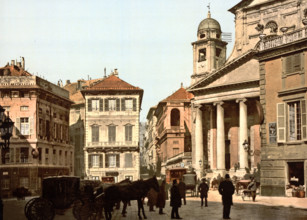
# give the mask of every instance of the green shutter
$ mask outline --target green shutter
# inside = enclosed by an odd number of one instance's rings
[[[301,53],[300,53],[293,55],[293,72],[296,72],[301,71]]]
[[[31,136],[32,134],[33,136],[34,128],[34,118],[32,117],[29,118],[30,132],[29,130]]]
[[[90,159],[92,159],[91,155],[88,155],[88,167],[91,168],[92,166],[92,160]]]
[[[103,166],[103,155],[99,155],[99,167],[102,168]]]
[[[281,143],[282,142],[286,142],[286,108],[285,110],[286,104],[284,103],[277,103],[277,142]]]
[[[122,98],[121,101],[121,111],[125,111],[125,98]]]
[[[301,103],[301,113],[302,111],[301,118],[302,116],[301,120],[302,124],[301,122],[302,129],[301,127],[302,131],[302,138],[303,140],[307,140],[307,120],[306,116],[307,118],[306,107],[306,100],[302,100]]]
[[[105,167],[108,168],[109,166],[109,155],[104,156],[106,157],[105,163]]]
[[[15,127],[15,133],[16,135],[20,135],[20,118],[16,118]]]
[[[88,99],[88,110],[89,112],[92,111],[92,99]]]
[[[120,99],[117,98],[116,101],[116,111],[120,111]]]
[[[109,103],[109,99],[105,99],[105,111],[109,111],[109,105],[108,105]]]
[[[120,157],[119,156],[121,155],[117,154],[116,155],[116,167],[120,167]]]
[[[133,98],[133,111],[136,111],[137,108],[136,103],[136,98]]]
[[[101,99],[99,100],[100,108],[99,106],[99,111],[103,111],[103,99]]]

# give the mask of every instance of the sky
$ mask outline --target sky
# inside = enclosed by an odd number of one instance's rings
[[[113,69],[118,69],[119,77],[130,84],[142,88],[144,92],[140,121],[145,122],[149,108],[156,105],[161,101],[179,89],[182,82],[184,87],[190,86],[190,77],[193,72],[193,56],[191,43],[197,40],[197,29],[200,22],[207,17],[209,1],[210,5],[211,17],[215,19],[220,23],[222,32],[232,32],[232,42],[227,45],[227,56],[231,52],[235,38],[234,33],[234,15],[227,10],[237,4],[240,0],[126,0],[29,0],[25,1],[17,0],[1,0],[0,15],[0,67],[4,66],[12,60],[20,61],[21,57],[25,57],[25,69],[30,73],[41,77],[55,84],[61,79],[65,85],[66,79],[75,82],[79,79],[95,79],[103,77],[105,67],[108,75]]]

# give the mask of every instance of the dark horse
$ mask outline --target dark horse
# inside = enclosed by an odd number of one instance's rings
[[[145,214],[142,200],[147,194],[151,187],[152,188],[156,191],[159,192],[159,185],[157,180],[155,176],[146,180],[142,180],[134,181],[131,183],[119,185],[115,184],[109,187],[104,191],[105,209],[105,216],[107,220],[111,220],[112,217],[111,212],[115,203],[119,201],[123,201],[124,205],[122,212],[122,215],[125,216],[126,210],[127,205],[130,200],[137,200],[138,208],[138,213],[139,219],[143,219],[142,218],[140,214],[140,210],[142,209],[142,211],[144,219],[146,219],[147,218]]]

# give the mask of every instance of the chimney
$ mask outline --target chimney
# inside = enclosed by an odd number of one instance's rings
[[[24,57],[20,58],[22,59],[21,63],[22,62],[21,68],[22,67],[23,70],[25,70],[25,61]]]
[[[70,84],[70,80],[66,80],[66,85]]]
[[[15,64],[15,60],[11,60],[11,65],[14,66]]]
[[[117,76],[118,76],[118,69],[116,69],[118,68],[114,69],[114,75]]]
[[[104,68],[104,78],[106,78],[106,68]]]

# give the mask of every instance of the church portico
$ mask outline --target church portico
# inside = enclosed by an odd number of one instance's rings
[[[257,106],[257,97],[248,99],[242,98],[224,101],[220,101],[209,103],[198,104],[195,109],[195,116],[194,120],[195,126],[195,137],[193,138],[195,146],[195,158],[194,163],[198,174],[200,175],[205,172],[213,172],[214,176],[219,174],[223,176],[226,172],[230,172],[237,176],[243,176],[246,172],[245,168],[254,169],[260,160],[260,156],[259,154],[251,156],[244,148],[242,144],[246,141],[248,143],[251,150],[260,149],[259,114]],[[203,161],[203,163],[198,163],[199,161]]]

